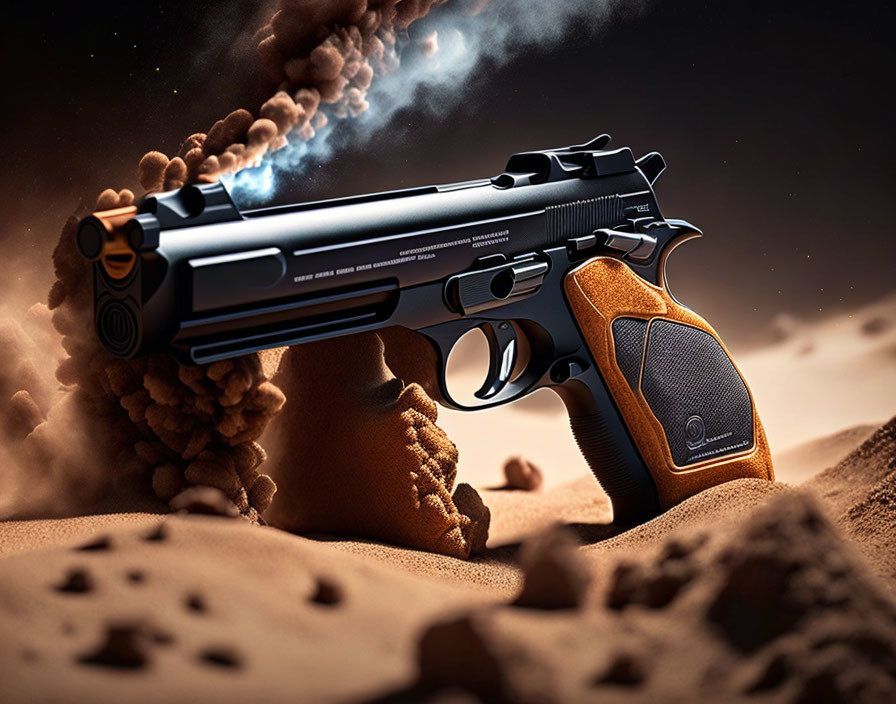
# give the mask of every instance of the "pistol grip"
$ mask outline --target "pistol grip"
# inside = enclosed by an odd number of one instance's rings
[[[665,287],[646,282],[620,260],[608,257],[595,257],[568,274],[564,283],[566,298],[598,370],[655,485],[661,509],[666,510],[702,490],[737,478],[775,479],[768,444],[749,389],[717,334],[708,323],[675,300]],[[613,453],[588,431],[589,419],[572,418],[573,430],[591,467],[616,506],[614,491],[625,491],[627,485],[621,464],[605,461]]]

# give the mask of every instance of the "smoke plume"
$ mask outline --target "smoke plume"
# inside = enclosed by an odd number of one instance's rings
[[[464,99],[470,83],[479,78],[484,66],[506,63],[528,48],[560,42],[571,22],[597,29],[618,11],[638,11],[645,0],[363,0],[281,0],[278,11],[255,35],[262,71],[275,92],[256,114],[240,108],[213,125],[207,133],[191,134],[172,159],[157,151],[146,155],[140,165],[140,183],[147,191],[168,190],[188,182],[225,180],[238,202],[252,204],[271,199],[284,173],[297,174],[309,163],[327,160],[333,150],[349,146],[337,126],[340,121],[352,120],[351,148],[357,148],[386,129],[398,111],[411,106],[428,109],[436,115]]]
[[[330,92],[323,92],[313,131],[301,132],[282,149],[264,159],[259,168],[247,169],[227,182],[237,200],[251,205],[268,200],[274,195],[284,173],[297,174],[310,163],[325,161],[335,150],[354,149],[383,134],[400,110],[411,107],[430,111],[436,118],[469,96],[471,84],[481,79],[489,66],[503,65],[525,50],[561,41],[572,22],[596,30],[605,25],[609,18],[620,11],[637,11],[646,0],[470,0],[463,2],[408,3],[415,8],[413,23],[395,22],[369,58],[362,50],[360,74],[353,74],[356,64],[351,60],[345,61],[346,72],[335,79]],[[275,34],[258,45],[269,71],[275,72],[280,54],[270,55],[269,42],[277,46],[276,25],[272,22]],[[286,70],[287,79],[307,80],[309,67],[315,64],[309,59],[288,59],[285,65],[302,69],[298,74]],[[313,51],[330,51],[329,46],[341,46],[338,37],[331,37]],[[348,137],[336,127],[342,120],[351,120],[354,126]],[[352,74],[354,78],[337,90]],[[289,92],[289,84],[280,86]],[[428,5],[431,12],[422,12]]]

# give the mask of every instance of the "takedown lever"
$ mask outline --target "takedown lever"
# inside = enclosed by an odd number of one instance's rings
[[[535,292],[542,284],[550,267],[548,263],[531,254],[495,267],[468,272],[451,277],[446,284],[445,295],[449,306],[455,311],[464,315],[469,315],[501,305],[508,299]]]

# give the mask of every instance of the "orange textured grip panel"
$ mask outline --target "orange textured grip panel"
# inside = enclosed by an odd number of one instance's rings
[[[612,329],[613,321],[621,317],[633,317],[649,321],[660,318],[696,327],[712,335],[727,350],[710,325],[690,310],[676,302],[667,290],[648,283],[636,274],[624,262],[608,257],[596,257],[569,274],[565,281],[566,296],[590,350],[615,401],[656,484],[661,505],[664,510],[705,489],[738,478],[774,479],[770,452],[764,431],[753,403],[754,445],[746,453],[691,465],[685,468],[676,467],[663,428],[640,391],[633,391],[617,364]]]

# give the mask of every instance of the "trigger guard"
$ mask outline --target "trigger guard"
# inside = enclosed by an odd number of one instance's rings
[[[489,400],[495,397],[503,391],[511,379],[517,360],[519,347],[515,330],[509,322],[504,321],[499,323],[487,323],[479,327],[489,343],[489,368],[486,379],[480,389],[475,392],[474,396],[482,400]]]
[[[522,373],[516,374],[521,349],[518,336],[522,332],[511,321],[496,319],[478,319],[466,318],[417,330],[432,342],[439,355],[440,372],[437,376],[442,404],[451,409],[463,411],[473,411],[491,408],[520,399],[535,387],[547,371],[549,364],[528,364]],[[483,395],[472,394],[481,403],[473,404],[458,402],[453,396],[446,376],[448,359],[453,348],[463,335],[477,328],[488,338],[492,332],[498,342],[494,344],[490,341],[491,349],[499,349],[498,354],[490,354],[490,365],[497,363],[497,373],[493,373],[491,368],[486,382],[479,390]],[[501,374],[502,364],[506,354],[506,363],[502,366],[510,372]],[[495,326],[494,330],[489,331],[489,326]],[[508,344],[512,338],[513,346]]]

